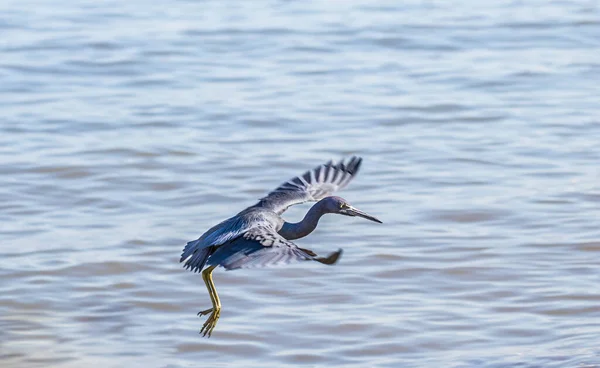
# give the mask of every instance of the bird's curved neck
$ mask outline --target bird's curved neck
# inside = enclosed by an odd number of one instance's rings
[[[311,208],[307,213],[303,219],[303,220],[297,223],[291,223],[285,222],[282,227],[279,231],[279,234],[285,238],[285,239],[292,240],[304,237],[311,233],[316,227],[320,218],[326,213],[324,204],[320,201],[315,204]]]

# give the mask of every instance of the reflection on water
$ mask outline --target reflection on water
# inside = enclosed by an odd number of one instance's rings
[[[151,5],[134,1],[125,3],[20,4],[8,2],[0,5],[1,50],[0,71],[0,366],[5,367],[186,367],[192,365],[264,367],[296,366],[535,367],[596,366],[600,364],[600,276],[596,260],[600,253],[599,120],[598,8],[596,2],[497,2],[493,4],[416,2],[266,3],[179,2]],[[197,335],[203,322],[195,314],[210,304],[200,276],[184,271],[178,261],[183,245],[220,220],[229,217],[291,177],[330,158],[338,159],[353,154],[366,158],[360,174],[341,195],[357,207],[381,217],[383,226],[340,216],[325,216],[316,232],[297,243],[322,253],[342,247],[346,251],[338,266],[299,264],[281,268],[214,273],[224,307],[219,324],[210,341]],[[286,212],[286,220],[299,221],[309,206],[299,206]]]

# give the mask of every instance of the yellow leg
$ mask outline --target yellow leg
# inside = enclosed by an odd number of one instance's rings
[[[202,277],[206,285],[213,307],[213,308],[202,311],[198,313],[199,316],[211,313],[207,320],[204,324],[200,332],[204,336],[211,336],[212,332],[215,327],[220,316],[221,305],[212,277],[212,273],[216,266],[210,266],[202,272]]]

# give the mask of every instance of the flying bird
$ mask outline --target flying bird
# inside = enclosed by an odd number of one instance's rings
[[[212,273],[218,265],[228,270],[286,264],[293,261],[314,261],[329,265],[336,263],[342,252],[342,248],[323,258],[309,249],[301,248],[291,241],[308,235],[314,230],[322,216],[329,213],[350,216],[358,216],[375,222],[382,223],[378,219],[353,207],[343,198],[330,195],[335,191],[344,188],[359,171],[362,161],[361,157],[351,157],[347,162],[341,161],[336,164],[330,161],[284,183],[263,198],[259,202],[211,228],[196,240],[188,242],[183,251],[180,262],[184,262],[184,267],[194,272],[200,272],[205,283],[213,306],[198,313],[199,317],[210,314],[201,329],[200,334],[210,337],[220,316],[221,304],[212,277]],[[286,222],[280,215],[290,206],[316,200],[301,222],[295,223]]]

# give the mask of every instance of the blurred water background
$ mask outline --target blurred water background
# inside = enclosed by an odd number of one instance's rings
[[[3,1],[0,7],[0,367],[283,367],[287,366],[372,367],[600,367],[600,4],[596,1],[180,1]],[[384,220],[384,225],[338,216],[325,216],[316,232],[296,243],[322,253],[341,247],[346,250],[339,265],[296,264],[281,268],[214,273],[223,304],[221,319],[211,340],[197,335],[203,322],[195,313],[211,305],[200,276],[184,271],[178,261],[183,246],[214,224],[234,214],[286,180],[332,158],[337,160],[353,153],[365,157],[362,172],[341,195],[352,204]],[[287,220],[298,221],[310,205],[303,205],[286,212]]]

